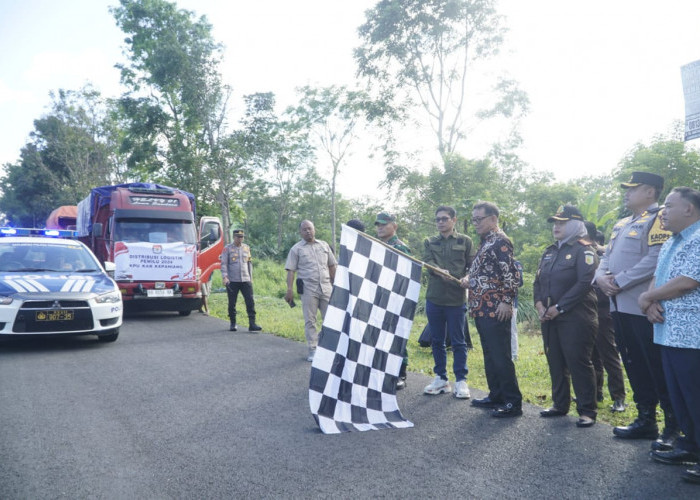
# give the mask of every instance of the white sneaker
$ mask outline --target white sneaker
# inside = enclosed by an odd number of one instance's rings
[[[435,395],[450,392],[451,388],[449,381],[443,379],[439,376],[436,376],[432,383],[424,388],[424,393],[426,394]]]
[[[461,380],[455,383],[453,393],[456,398],[463,399],[470,399],[470,392],[466,380]]]
[[[313,362],[315,352],[311,352],[306,359],[309,362]]]

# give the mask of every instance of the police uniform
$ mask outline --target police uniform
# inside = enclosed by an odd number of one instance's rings
[[[539,264],[534,285],[534,301],[542,303],[545,308],[555,306],[560,315],[541,324],[545,351],[549,367],[552,384],[553,409],[559,414],[567,414],[571,403],[570,378],[573,383],[578,414],[595,420],[597,412],[595,372],[591,360],[598,325],[596,296],[591,284],[598,260],[595,250],[587,239],[575,239],[559,245],[555,243],[546,248]],[[560,210],[558,216],[568,216]]]
[[[653,327],[637,304],[640,293],[647,291],[655,270],[658,256],[662,244],[670,237],[670,233],[662,229],[658,215],[660,210],[657,203],[653,203],[643,213],[624,218],[616,223],[596,274],[596,279],[608,274],[614,275],[615,284],[622,290],[611,298],[611,313],[615,326],[616,341],[633,393],[639,416],[631,426],[614,428],[614,434],[624,438],[655,438],[658,431],[656,420],[656,407],[659,402],[666,415],[666,429],[673,433],[677,429],[670,402],[661,363],[659,346],[653,343]],[[663,178],[654,174],[634,171],[631,181],[620,185],[624,189],[644,184],[663,188]]]
[[[252,282],[252,259],[250,247],[246,244],[241,242],[239,246],[234,243],[225,246],[220,258],[222,276],[228,280],[226,287],[228,298],[228,312],[230,320],[230,331],[236,331],[236,305],[239,290],[243,296],[249,321],[249,331],[258,331],[262,329],[256,323],[256,315]],[[243,237],[245,233],[241,230],[233,230],[234,237]]]

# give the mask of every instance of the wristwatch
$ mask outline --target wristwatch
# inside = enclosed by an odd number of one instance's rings
[[[559,314],[563,314],[565,312],[564,308],[562,308],[559,304],[555,304],[555,307]]]

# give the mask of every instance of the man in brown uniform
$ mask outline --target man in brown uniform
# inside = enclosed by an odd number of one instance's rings
[[[315,227],[311,221],[305,220],[300,223],[300,232],[302,239],[290,249],[285,266],[287,273],[287,291],[285,295],[285,300],[290,303],[293,299],[293,288],[295,273],[298,273],[297,287],[302,299],[302,307],[305,323],[305,334],[309,350],[307,361],[313,361],[314,356],[318,341],[317,314],[320,309],[323,318],[326,312],[330,297],[337,264],[335,256],[326,242],[315,239]]]

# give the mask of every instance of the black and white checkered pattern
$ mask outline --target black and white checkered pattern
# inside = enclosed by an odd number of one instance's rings
[[[406,428],[414,425],[401,415],[396,398],[396,384],[402,360],[402,354],[410,333],[420,288],[421,265],[373,241],[349,227],[343,225],[339,260],[332,293],[312,365],[309,392],[309,399],[311,411],[321,430],[326,434],[387,428]]]

